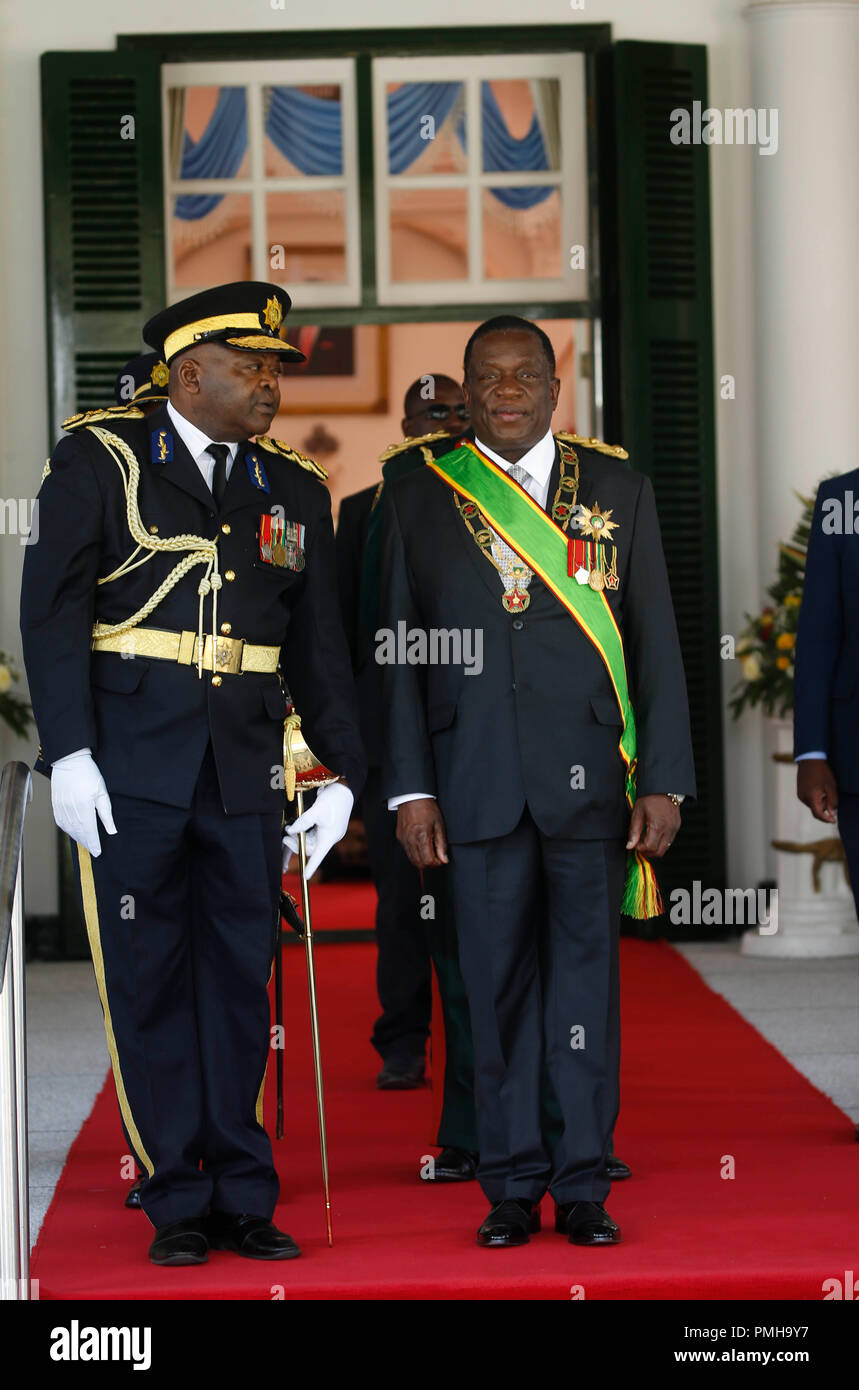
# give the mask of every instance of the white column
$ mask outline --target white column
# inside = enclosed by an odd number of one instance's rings
[[[755,277],[759,558],[762,595],[776,573],[778,541],[788,540],[800,513],[794,491],[812,494],[823,476],[855,467],[855,443],[859,434],[859,4],[856,0],[762,0],[746,10],[751,41],[752,106],[778,114],[778,151],[753,155],[755,207]],[[778,854],[779,930],[774,936],[744,939],[743,950],[766,955],[858,954],[859,931],[833,866],[826,866],[823,895],[797,891],[810,875],[808,858]],[[832,833],[797,804],[788,810],[786,799],[794,796],[794,770],[781,767],[766,837],[815,842]]]

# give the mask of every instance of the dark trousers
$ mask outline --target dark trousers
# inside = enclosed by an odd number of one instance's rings
[[[859,914],[859,794],[850,794],[839,790],[837,819],[839,834],[844,848],[848,871],[858,914]]]
[[[618,939],[626,857],[623,841],[574,841],[543,837],[527,810],[513,832],[493,840],[450,846],[453,893],[460,961],[468,995],[475,1060],[475,1085],[481,1185],[490,1202],[513,1196],[538,1201],[548,1189],[556,1201],[605,1200],[610,1186],[604,1167],[619,1106],[620,1045]],[[547,1139],[542,1091],[544,1062],[562,1118],[562,1133],[553,1147]]]
[[[376,916],[377,962],[377,992],[382,1011],[374,1026],[371,1043],[384,1060],[408,1059],[423,1055],[429,1031],[431,1008],[431,979],[427,931],[428,923],[421,913],[421,873],[412,866],[396,838],[396,814],[389,811],[381,792],[381,769],[371,767],[360,805],[366,832],[372,875],[378,897]]]
[[[457,938],[448,868],[427,869],[423,873],[423,891],[432,896],[433,915],[427,923],[429,930],[429,949],[436,972],[442,1009],[445,1064],[443,1080],[439,1080],[434,1072],[433,1086],[443,1085],[443,1103],[436,1143],[441,1146],[450,1146],[474,1152],[478,1152],[474,1091],[474,1061],[467,995],[459,963]]]
[[[79,881],[124,1128],[146,1180],[141,1192],[141,1206],[155,1227],[204,1214],[208,1208],[272,1217],[279,1191],[270,1141],[261,1123],[261,1094],[270,1047],[270,1012],[267,993],[277,931],[281,862],[281,815],[274,813],[227,816],[223,809],[211,747],[203,761],[192,805],[186,810],[111,793],[117,835],[100,830],[101,856],[78,851]]]

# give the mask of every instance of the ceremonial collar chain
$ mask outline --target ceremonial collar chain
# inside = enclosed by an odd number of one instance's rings
[[[507,543],[496,535],[475,503],[464,498],[455,492],[454,498],[458,511],[479,548],[500,575],[505,589],[501,601],[507,612],[521,612],[530,605],[530,596],[527,590],[534,573]],[[578,457],[571,445],[562,439],[557,439],[560,461],[560,475],[551,510],[552,519],[565,533],[576,510],[579,481]]]

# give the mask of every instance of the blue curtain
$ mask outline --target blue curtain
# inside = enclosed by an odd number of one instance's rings
[[[274,88],[264,129],[276,148],[305,175],[339,175],[343,169],[341,104],[291,88]],[[213,115],[199,140],[194,142],[185,131],[180,178],[230,178],[239,170],[247,147],[247,115],[244,89],[222,87]],[[432,115],[437,130],[448,118],[462,92],[463,83],[408,83],[387,96],[389,172],[396,175],[407,170],[427,147],[421,136],[421,118]],[[536,116],[522,140],[511,136],[488,81],[482,84],[483,162],[485,171],[546,170],[549,162]],[[531,208],[552,195],[552,187],[491,189],[493,196],[510,209]],[[176,216],[185,221],[199,220],[214,209],[224,195],[188,194],[177,197]],[[455,132],[464,149],[466,140],[464,117],[460,114]]]
[[[245,92],[243,88],[221,88],[215,109],[205,130],[198,141],[194,142],[186,131],[184,137],[180,177],[184,179],[227,178],[235,176],[242,163],[247,145],[247,122]],[[219,204],[223,195],[188,194],[177,197],[176,216],[185,221],[197,220],[207,215]]]
[[[343,171],[343,157],[340,103],[311,95],[296,88],[273,88],[271,101],[265,124],[265,132],[279,151],[305,175],[340,175]]]

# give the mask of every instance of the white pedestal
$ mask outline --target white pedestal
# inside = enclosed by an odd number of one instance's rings
[[[763,934],[756,928],[749,929],[742,935],[741,952],[746,955],[771,958],[817,958],[859,956],[859,930],[852,893],[841,862],[824,862],[819,866],[820,892],[814,892],[812,872],[813,854],[778,851],[778,929],[771,935]],[[791,720],[773,720],[776,752],[791,754],[791,762],[776,762],[776,789],[775,840],[806,844],[838,839],[837,830],[813,819],[809,810],[798,801],[795,788],[796,770],[792,760],[793,733]]]

